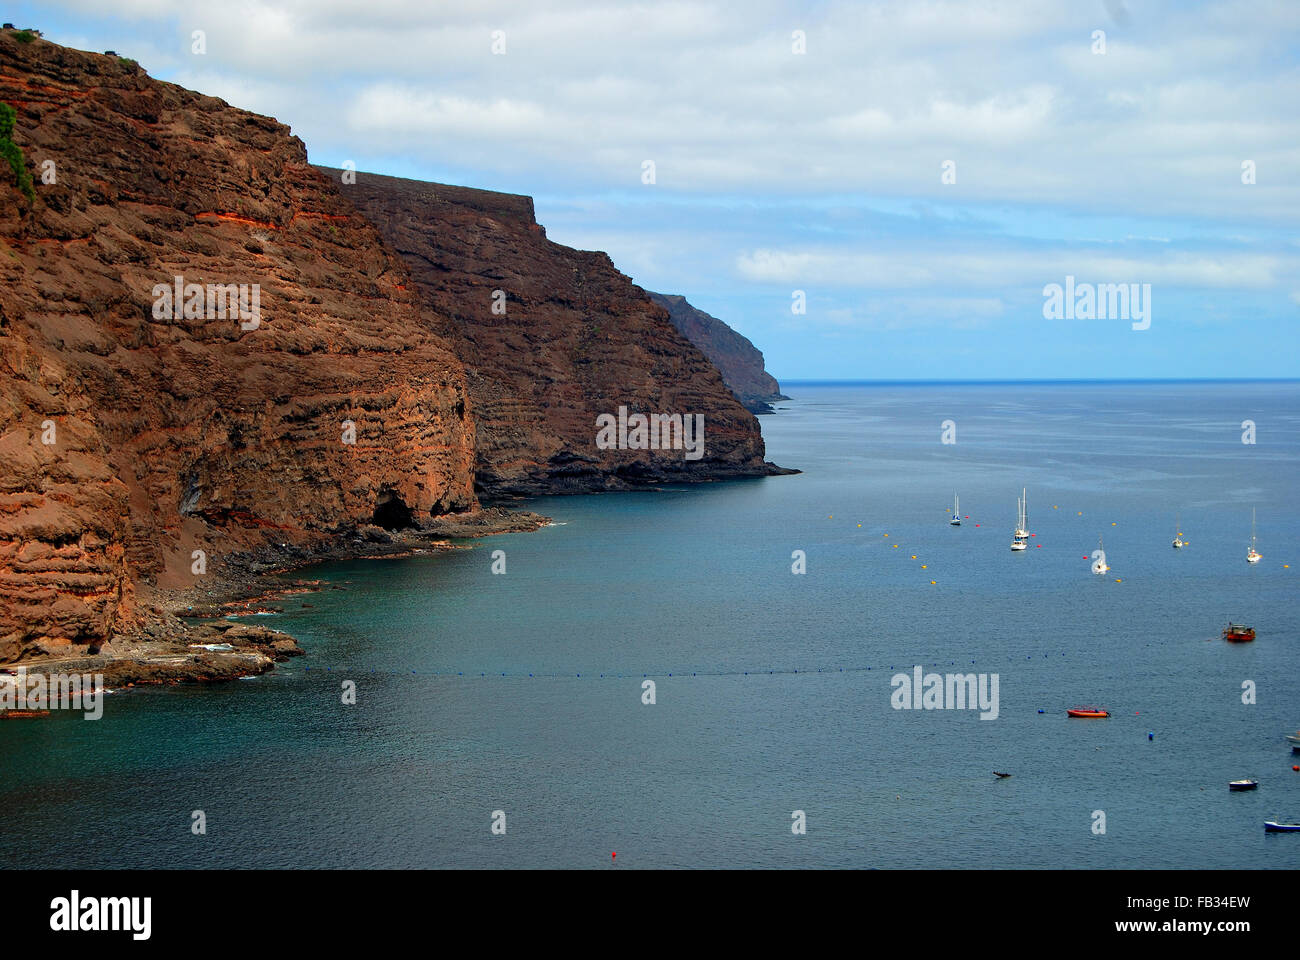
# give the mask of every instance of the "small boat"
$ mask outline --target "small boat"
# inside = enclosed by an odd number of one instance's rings
[[[1111,569],[1105,562],[1105,556],[1102,536],[1099,536],[1099,545],[1094,555],[1094,561],[1092,565],[1092,573],[1099,575],[1103,575]]]
[[[9,709],[5,710],[0,710],[0,719],[11,719],[32,718],[49,716],[51,711],[47,709]]]
[[[961,524],[961,519],[959,511],[959,501],[956,493],[954,493],[954,504],[949,524],[956,526]]]
[[[1109,713],[1106,709],[1093,706],[1080,706],[1067,710],[1067,716],[1077,718],[1109,718]]]
[[[1256,531],[1255,508],[1252,508],[1252,527],[1251,544],[1248,550],[1246,558],[1248,563],[1256,563],[1263,558],[1256,548]]]
[[[1176,516],[1176,531],[1175,536],[1172,542],[1172,547],[1176,549],[1180,549],[1188,544],[1188,541],[1184,540],[1181,531],[1180,517]]]
[[[1300,750],[1300,731],[1297,731],[1297,733],[1293,735],[1285,735],[1287,740],[1294,750]]]
[[[1018,514],[1017,525],[1013,535],[1013,541],[1011,545],[1011,551],[1023,551],[1027,549],[1027,542],[1030,535],[1027,529],[1027,488],[1022,488],[1022,498],[1018,498]]]
[[[1255,629],[1246,625],[1236,624],[1229,622],[1222,632],[1223,639],[1230,642],[1250,642],[1255,640],[1256,634]]]
[[[1300,832],[1300,824],[1294,823],[1282,823],[1275,821],[1265,821],[1264,828],[1266,832]]]
[[[1012,776],[1012,774],[1003,772],[993,771],[994,775],[999,778],[1003,779],[1008,778]]]
[[[1241,779],[1228,782],[1230,791],[1247,791],[1257,789],[1258,785],[1258,781],[1253,779]]]

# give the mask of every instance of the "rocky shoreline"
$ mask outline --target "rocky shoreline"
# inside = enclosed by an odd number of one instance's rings
[[[283,577],[293,570],[329,560],[398,558],[468,548],[463,541],[497,534],[535,531],[551,522],[537,513],[489,507],[474,512],[434,518],[418,528],[391,531],[369,525],[349,534],[309,543],[263,547],[229,557],[206,574],[201,585],[180,589],[141,589],[147,610],[138,628],[115,635],[103,645],[53,651],[0,665],[0,669],[25,668],[29,674],[98,674],[109,688],[220,682],[267,673],[278,663],[306,654],[293,636],[275,629],[231,620],[231,616],[280,612],[287,597],[310,595],[325,588],[321,580]]]

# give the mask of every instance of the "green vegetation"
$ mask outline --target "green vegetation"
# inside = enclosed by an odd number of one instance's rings
[[[26,167],[22,151],[11,139],[17,112],[8,104],[0,102],[0,156],[6,160],[14,172],[19,189],[30,202],[34,202],[35,196],[33,183]]]
[[[24,43],[32,43],[36,38],[36,34],[28,30],[19,30],[13,34],[14,38],[19,42]]]
[[[123,65],[130,68],[138,68],[138,62],[132,58],[118,57],[119,62]]]

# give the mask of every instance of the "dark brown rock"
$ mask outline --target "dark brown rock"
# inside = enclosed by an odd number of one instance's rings
[[[649,293],[650,299],[667,310],[676,329],[702,351],[719,370],[727,386],[748,410],[755,413],[772,413],[771,402],[790,398],[782,395],[778,382],[765,370],[763,354],[745,337],[720,320],[692,306],[683,296]]]
[[[144,622],[138,605],[152,590],[193,585],[192,551],[204,550],[213,566],[233,553],[272,543],[312,542],[370,522],[397,525],[477,505],[472,486],[473,430],[462,366],[432,329],[404,266],[328,180],[308,165],[303,144],[278,122],[154,79],[114,58],[0,36],[0,98],[18,110],[14,138],[37,182],[34,203],[23,197],[7,168],[0,172],[0,590],[0,660],[94,643]],[[188,282],[260,284],[261,324],[246,331],[236,319],[154,319],[155,288],[179,274]],[[44,160],[54,160],[57,183],[39,183]],[[344,420],[355,422],[356,444],[341,443]],[[55,443],[42,443],[47,421],[55,425]]]
[[[432,313],[447,322],[438,329],[464,361],[477,423],[476,486],[484,496],[635,488],[665,482],[693,482],[785,472],[765,462],[760,425],[727,388],[714,364],[674,328],[666,314],[602,253],[575,250],[549,241],[534,217],[532,198],[357,172],[355,182],[340,189],[405,259]],[[631,413],[702,414],[705,418],[704,457],[688,460],[680,450],[597,450],[596,416],[616,413],[621,405]],[[505,314],[493,311],[495,291],[504,294]],[[321,168],[340,183],[342,171]]]

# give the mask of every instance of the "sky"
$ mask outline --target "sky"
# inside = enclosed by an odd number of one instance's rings
[[[1091,0],[738,3],[682,2],[346,0],[57,0],[9,5],[9,18],[65,45],[133,57],[152,75],[277,118],[303,139],[314,163],[531,195],[551,240],[608,253],[619,268],[647,290],[679,294],[752,339],[778,379],[1064,379],[1300,377],[1300,1]],[[1137,283],[1150,324],[1106,310],[1101,316],[1049,315],[1046,288]]]

